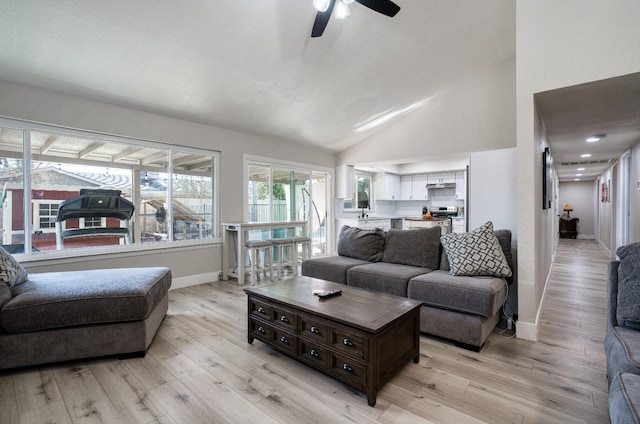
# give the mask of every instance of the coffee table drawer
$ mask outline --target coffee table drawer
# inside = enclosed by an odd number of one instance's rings
[[[326,370],[329,365],[329,357],[330,355],[327,349],[319,345],[300,340],[300,351],[299,358],[308,363]]]
[[[266,320],[273,321],[273,311],[271,305],[252,299],[250,299],[249,306],[249,315],[254,315]]]
[[[274,338],[274,346],[284,349],[288,351],[293,354],[297,354],[297,338],[295,335],[276,329],[275,328],[273,332]]]
[[[356,356],[356,357],[366,359],[366,349],[367,339],[364,337],[337,329],[333,329],[331,339],[332,337],[331,346],[335,349]]]
[[[330,369],[331,371],[336,377],[361,390],[365,385],[366,381],[366,365],[356,361],[351,358],[337,354],[331,354]]]
[[[272,309],[272,320],[275,325],[282,328],[295,333],[297,329],[297,320],[298,318],[296,314],[288,310],[280,308],[274,306]]]
[[[273,340],[273,328],[269,325],[259,320],[253,319],[255,318],[250,318],[250,335],[261,340],[269,342]]]
[[[309,318],[305,316],[300,316],[300,328],[299,335],[322,344],[327,344],[329,339],[329,328],[328,326],[317,321]]]

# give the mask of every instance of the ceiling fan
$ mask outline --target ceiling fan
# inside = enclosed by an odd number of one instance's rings
[[[342,19],[349,15],[349,10],[348,5],[355,1],[375,11],[390,17],[395,16],[401,8],[390,0],[313,0],[314,5],[318,11],[313,26],[311,37],[320,37],[323,33],[328,23],[330,17],[335,7],[336,11],[336,18]]]

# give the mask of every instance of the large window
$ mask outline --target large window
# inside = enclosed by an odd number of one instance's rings
[[[40,252],[127,245],[166,245],[173,242],[205,241],[216,237],[215,178],[218,153],[145,141],[90,133],[16,121],[0,119],[0,188],[2,192],[2,245],[11,252],[35,254]]]
[[[272,222],[307,221],[310,235],[313,241],[312,246],[314,255],[327,255],[327,224],[329,189],[329,174],[324,171],[260,162],[248,162],[247,167],[248,174],[247,220],[251,222]]]

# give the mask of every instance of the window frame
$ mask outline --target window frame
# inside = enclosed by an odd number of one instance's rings
[[[60,258],[79,257],[140,251],[178,249],[221,243],[219,187],[220,171],[220,151],[188,147],[162,142],[130,137],[117,136],[85,130],[79,130],[58,126],[0,117],[0,128],[22,131],[23,138],[22,149],[22,156],[24,224],[24,253],[14,254],[21,261],[27,262]],[[31,144],[31,131],[45,132],[51,134],[135,146],[167,150],[169,159],[163,171],[172,176],[174,167],[172,159],[172,152],[200,154],[211,158],[213,168],[211,172],[212,184],[212,229],[211,238],[180,240],[176,241],[171,238],[170,242],[142,243],[139,239],[129,245],[96,246],[79,248],[33,252],[32,243],[35,232],[55,232],[55,227],[43,229],[33,219],[40,214],[32,209],[43,200],[32,198],[31,191],[31,168],[33,162]],[[118,164],[114,162],[103,162],[100,166],[131,169],[134,175],[138,169],[133,165]],[[139,198],[139,185],[134,177],[131,183],[133,200],[136,205],[136,214],[138,208],[136,203]],[[74,164],[83,164],[82,160],[64,158],[63,163]],[[168,201],[173,202],[172,188],[168,187]],[[87,160],[83,163],[96,165],[95,161]],[[57,202],[47,199],[44,203],[52,204]],[[137,222],[137,213],[130,222]],[[39,156],[37,161],[43,161]]]

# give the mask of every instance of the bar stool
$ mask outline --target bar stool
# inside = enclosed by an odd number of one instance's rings
[[[245,242],[245,246],[248,250],[251,263],[251,284],[255,285],[261,271],[266,277],[266,270],[269,269],[270,273],[270,280],[273,281],[272,243],[270,241],[260,240],[250,240]],[[264,251],[264,260],[261,266],[260,264],[260,251]]]
[[[297,275],[297,255],[295,249],[294,237],[284,237],[282,238],[275,238],[267,240],[277,249],[277,258],[276,265],[278,272],[278,278],[281,279],[284,274],[284,265],[291,263],[293,270],[293,276]],[[288,254],[289,260],[285,260],[285,254]],[[296,262],[292,259],[296,257]]]
[[[312,239],[309,237],[299,236],[294,237],[294,250],[296,258],[296,270],[297,268],[298,246],[302,247],[301,248],[301,260],[303,261],[311,258],[311,245]]]

